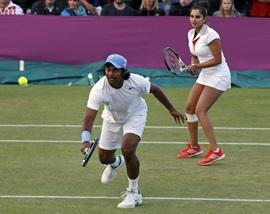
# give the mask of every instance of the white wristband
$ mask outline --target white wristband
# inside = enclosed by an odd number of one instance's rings
[[[90,141],[91,137],[91,133],[88,131],[84,131],[86,130],[82,131],[81,136],[82,143],[86,141]]]

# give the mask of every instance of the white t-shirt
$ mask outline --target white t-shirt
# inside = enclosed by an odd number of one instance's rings
[[[218,33],[213,29],[208,26],[208,25],[204,24],[201,29],[199,33],[197,34],[195,38],[194,39],[195,29],[191,29],[188,33],[188,41],[189,49],[192,55],[194,55],[198,57],[200,63],[202,63],[209,60],[209,59],[213,58],[213,56],[209,47],[209,45],[212,41],[216,39],[220,39],[220,37]],[[223,53],[221,50],[221,56],[222,60],[221,64],[205,68],[202,69],[203,72],[209,73],[216,72],[220,73],[220,72],[224,75],[229,75],[230,72]],[[194,46],[193,42],[196,41],[196,42]]]
[[[3,12],[0,8],[0,15],[24,15],[23,9],[18,5],[13,3],[14,2],[10,1],[6,8],[4,8]]]
[[[101,104],[104,104],[104,109],[102,113],[102,117],[105,121],[113,123],[125,123],[130,117],[139,113],[142,111],[147,111],[147,105],[145,101],[141,96],[143,94],[150,94],[150,84],[149,80],[137,74],[131,74],[128,80],[124,80],[123,86],[118,89],[111,87],[108,82],[106,76],[102,78],[95,84],[90,92],[89,97],[87,104],[87,107],[92,108],[90,109],[98,110]]]

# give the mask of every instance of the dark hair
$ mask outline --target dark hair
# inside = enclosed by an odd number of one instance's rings
[[[207,8],[205,7],[201,4],[197,3],[198,4],[194,4],[190,10],[190,14],[191,12],[191,10],[199,10],[201,14],[202,14],[204,18],[207,17]]]
[[[124,75],[123,74],[123,79],[126,80],[128,80],[130,76],[130,74],[127,69],[121,68],[123,69],[121,69]]]
[[[123,78],[124,80],[128,80],[130,76],[130,74],[127,69],[123,68],[119,69],[121,70],[123,74]],[[114,65],[110,63],[105,63],[99,70],[100,72],[101,70],[104,76],[105,74],[105,67],[109,64],[113,66]]]

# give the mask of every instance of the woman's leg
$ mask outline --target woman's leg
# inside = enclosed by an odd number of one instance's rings
[[[187,120],[187,124],[189,135],[188,145],[181,150],[177,155],[177,158],[189,158],[194,157],[199,155],[203,152],[200,147],[198,143],[198,119],[195,113],[195,110],[197,103],[204,88],[204,86],[196,83],[195,84],[192,88],[189,94],[185,109],[186,113]]]
[[[215,136],[214,131],[213,125],[209,118],[207,114],[209,110],[214,104],[218,99],[223,92],[223,91],[218,90],[210,87],[205,87],[202,94],[201,95],[196,107],[195,111],[198,116],[201,125],[203,129],[204,133],[207,138],[210,145],[210,147],[208,153],[203,159],[198,162],[201,165],[206,166],[211,165],[215,162],[224,158],[226,156],[225,155],[222,150],[218,147]]]
[[[204,86],[196,83],[192,88],[189,94],[185,109],[187,116],[187,123],[189,135],[189,144],[192,146],[198,146],[198,121],[196,121],[196,117],[195,112],[196,106],[199,99],[204,88]]]
[[[209,110],[214,104],[216,102],[223,92],[224,91],[217,90],[217,89],[206,86],[201,94],[195,109],[196,114],[198,117],[201,125],[203,129],[204,133],[207,138],[211,148],[215,150],[218,147],[217,144],[215,136],[214,131],[213,125],[209,118],[207,114]]]

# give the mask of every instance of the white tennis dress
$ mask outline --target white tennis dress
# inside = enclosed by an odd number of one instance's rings
[[[191,29],[188,33],[188,37],[189,47],[191,54],[198,57],[200,63],[207,61],[213,57],[209,45],[212,41],[216,39],[220,39],[219,34],[213,29],[208,26],[209,25],[204,24],[199,32],[194,39],[195,29]],[[223,52],[221,52],[222,59],[220,64],[210,67],[204,68],[202,69],[196,82],[200,84],[209,86],[217,89],[223,91],[228,90],[231,86],[231,76],[230,71],[225,59]]]
[[[135,74],[131,74],[128,80],[125,80],[122,87],[118,89],[111,87],[107,80],[105,76],[102,78],[95,84],[90,92],[89,97],[87,104],[87,107],[96,110],[100,109],[101,104],[104,104],[104,109],[102,113],[103,122],[101,134],[100,136],[99,147],[105,149],[109,150],[116,149],[121,147],[122,137],[125,133],[133,133],[141,137],[146,124],[147,114],[148,109],[145,100],[140,96],[143,94],[150,94],[150,81],[142,76]]]

